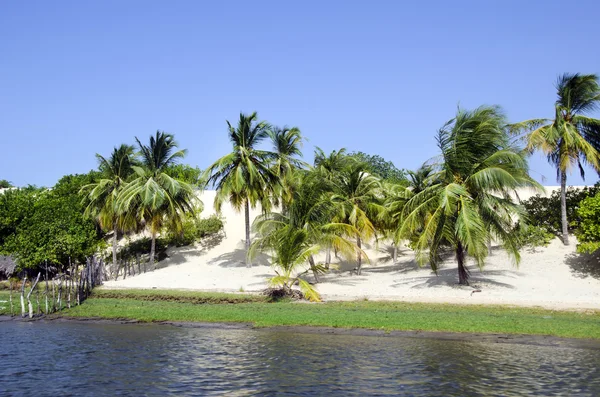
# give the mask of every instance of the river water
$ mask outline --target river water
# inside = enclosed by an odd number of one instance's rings
[[[114,396],[216,395],[237,396],[308,396],[315,395],[338,396],[493,396],[534,395],[589,396],[600,395],[600,349],[539,346],[396,337],[318,334],[246,329],[184,328],[160,325],[133,325],[56,322],[52,323],[6,321],[0,323],[0,396]]]

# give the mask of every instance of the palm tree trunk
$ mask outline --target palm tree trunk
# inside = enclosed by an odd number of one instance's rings
[[[465,265],[465,254],[464,249],[461,243],[459,242],[456,248],[456,257],[458,264],[459,285],[470,285],[468,280],[469,280],[470,275],[469,271]]]
[[[115,221],[113,225],[113,229],[112,248],[112,255],[113,259],[112,264],[113,268],[116,268],[117,264],[117,222]]]
[[[152,270],[154,264],[155,248],[156,238],[156,234],[153,230],[151,240],[151,248],[150,252],[149,265]]]
[[[395,243],[393,243],[393,263],[396,264],[397,262],[398,249],[398,245]]]
[[[315,278],[315,283],[319,283],[320,282],[318,276],[317,269],[316,271],[315,263],[313,255],[310,255],[308,259],[309,261],[310,267],[313,272],[313,274]]]
[[[566,171],[560,171],[561,185],[561,213],[562,229],[562,233],[563,241],[564,245],[569,245],[568,226],[567,216],[566,195],[566,180],[567,178]]]
[[[245,239],[246,253],[248,254],[250,247],[251,243],[250,238],[250,226],[249,205],[249,200],[246,198],[244,206],[245,206],[245,233],[246,241]],[[248,255],[246,255],[246,266],[251,268],[252,264]]]
[[[326,254],[326,267],[328,270],[331,262],[331,247],[327,247]]]
[[[358,249],[357,258],[357,275],[361,275],[362,259],[361,244],[361,240],[360,236],[357,235],[356,239],[356,243],[359,250]]]

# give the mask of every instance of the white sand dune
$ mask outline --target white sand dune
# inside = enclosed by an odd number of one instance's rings
[[[523,249],[520,265],[515,267],[507,255],[499,247],[495,247],[483,271],[471,265],[472,287],[458,286],[456,265],[453,257],[449,257],[436,275],[428,268],[418,268],[413,253],[407,248],[401,248],[396,265],[391,258],[391,246],[381,243],[378,247],[370,246],[366,250],[372,263],[363,265],[363,273],[359,277],[352,270],[356,265],[351,262],[341,262],[337,260],[338,268],[323,276],[317,288],[325,300],[343,300],[360,299],[472,304],[494,304],[526,306],[538,306],[556,309],[600,309],[600,262],[597,256],[579,254],[575,252],[575,241],[566,247],[557,238],[546,248],[537,248],[534,252]],[[267,278],[273,275],[268,255],[258,257],[251,268],[245,267],[244,230],[244,217],[225,204],[222,215],[225,221],[225,233],[198,246],[172,249],[168,252],[169,257],[160,263],[160,269],[125,279],[106,283],[107,288],[136,288],[187,289],[217,291],[259,291],[267,287]],[[215,192],[205,191],[201,196],[206,208],[204,216],[213,212],[212,207]],[[259,209],[251,212],[251,220],[258,214]],[[317,259],[324,261],[324,256]]]

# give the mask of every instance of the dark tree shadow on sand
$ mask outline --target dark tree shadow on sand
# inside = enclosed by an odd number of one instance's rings
[[[214,258],[207,262],[210,264],[216,264],[222,267],[231,268],[242,267],[246,267],[246,256],[247,252],[245,248],[242,243],[242,248],[238,247],[234,250],[230,252],[225,253]],[[256,257],[252,261],[252,266],[270,266],[270,256],[263,253],[258,253]]]
[[[421,276],[404,279],[394,280],[396,282],[391,286],[397,288],[407,284],[415,284],[410,288],[418,289],[444,286],[449,287],[461,287],[458,283],[458,277],[457,268],[450,268],[438,269],[437,277],[433,271],[428,275]],[[510,275],[515,271],[507,270],[485,270],[482,272],[475,266],[468,266],[471,273],[470,284],[470,288],[476,289],[481,288],[485,288],[485,286],[491,286],[511,289],[515,288],[510,284],[501,282],[488,278],[491,276],[505,276]]]
[[[600,250],[592,254],[582,253],[576,253],[568,254],[565,258],[565,263],[570,267],[573,274],[579,278],[583,278],[592,277],[596,279],[600,279]]]

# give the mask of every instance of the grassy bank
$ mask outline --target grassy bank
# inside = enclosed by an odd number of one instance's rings
[[[209,322],[247,322],[259,327],[276,326],[315,326],[396,330],[412,330],[457,332],[547,335],[575,338],[591,338],[600,339],[600,312],[583,313],[497,306],[483,306],[363,301],[314,304],[288,302],[268,303],[260,296],[254,295],[206,293],[183,291],[132,290],[98,290],[83,305],[61,312],[64,316],[89,318],[132,319],[148,322],[158,321]]]

